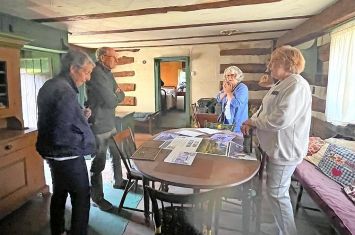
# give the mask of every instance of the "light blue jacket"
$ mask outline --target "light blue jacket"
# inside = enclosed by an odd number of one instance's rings
[[[224,123],[227,124],[233,124],[235,125],[234,130],[234,132],[241,132],[241,124],[248,119],[248,87],[244,84],[239,82],[233,92],[233,97],[230,104],[231,118],[230,123],[228,123],[228,121],[225,117]],[[216,98],[218,103],[221,103],[223,114],[225,111],[225,107],[227,103],[227,99],[226,95],[225,97],[221,99],[219,98],[220,94],[219,92]]]

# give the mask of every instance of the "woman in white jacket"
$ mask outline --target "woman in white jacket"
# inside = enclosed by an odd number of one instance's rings
[[[288,190],[291,182],[291,177],[296,167],[306,155],[307,151],[311,118],[311,108],[312,98],[309,84],[300,74],[304,69],[305,61],[300,51],[296,48],[289,46],[283,46],[278,48],[272,53],[268,68],[271,72],[271,76],[278,81],[271,88],[265,96],[259,109],[252,117],[243,123],[242,132],[245,134],[249,133],[249,128],[255,128],[257,136],[259,140],[260,146],[267,155],[267,190],[271,205],[271,207],[279,231],[279,235],[297,235],[292,206]]]

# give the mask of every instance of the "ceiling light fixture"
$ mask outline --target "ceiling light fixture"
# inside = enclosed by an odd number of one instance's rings
[[[220,34],[223,35],[230,36],[235,34],[239,32],[239,30],[235,29],[231,30],[224,30],[220,31]]]

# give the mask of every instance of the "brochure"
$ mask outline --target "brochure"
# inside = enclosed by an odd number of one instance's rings
[[[202,138],[184,137],[177,137],[171,141],[171,142],[164,148],[173,150],[176,149],[180,149],[181,152],[185,151],[186,152],[196,152],[196,150],[199,145],[203,139]]]
[[[177,137],[178,136],[179,136],[178,134],[174,133],[167,132],[163,132],[161,133],[157,136],[154,139],[154,140],[159,141],[164,141],[171,140]]]
[[[175,149],[165,158],[164,162],[180,164],[185,165],[192,165],[193,162],[195,158],[196,154],[195,152],[181,152],[180,149]]]
[[[178,134],[192,137],[196,137],[204,134],[199,132],[187,130],[182,130],[177,132],[176,133]]]
[[[228,157],[236,159],[253,160],[257,160],[255,155],[252,156],[247,154],[243,152],[243,145],[238,144],[233,142],[230,142],[229,150],[228,153]]]
[[[204,133],[209,134],[213,134],[220,133],[223,131],[209,128],[198,128],[197,130]]]
[[[208,154],[218,155],[227,156],[228,146],[229,146],[229,142],[222,142],[210,139],[203,139],[199,145],[196,151],[196,152]]]
[[[236,136],[237,135],[229,134],[214,134],[210,139],[220,142],[229,142],[233,140]]]

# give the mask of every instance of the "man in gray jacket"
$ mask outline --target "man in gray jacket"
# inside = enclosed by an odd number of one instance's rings
[[[106,161],[106,153],[109,146],[111,152],[114,175],[114,188],[124,188],[126,181],[123,180],[122,176],[121,161],[119,153],[114,146],[114,142],[110,137],[116,133],[115,122],[115,109],[117,106],[125,97],[124,93],[118,86],[111,71],[117,64],[117,54],[113,48],[104,47],[97,49],[96,54],[97,59],[96,66],[91,75],[91,80],[87,84],[87,94],[88,98],[87,105],[92,110],[92,114],[89,120],[93,132],[95,136],[96,144],[96,153],[92,162],[91,169],[91,196],[93,201],[98,205],[100,209],[106,211],[113,208],[112,204],[106,200],[104,198],[102,179],[102,171],[104,170]]]

